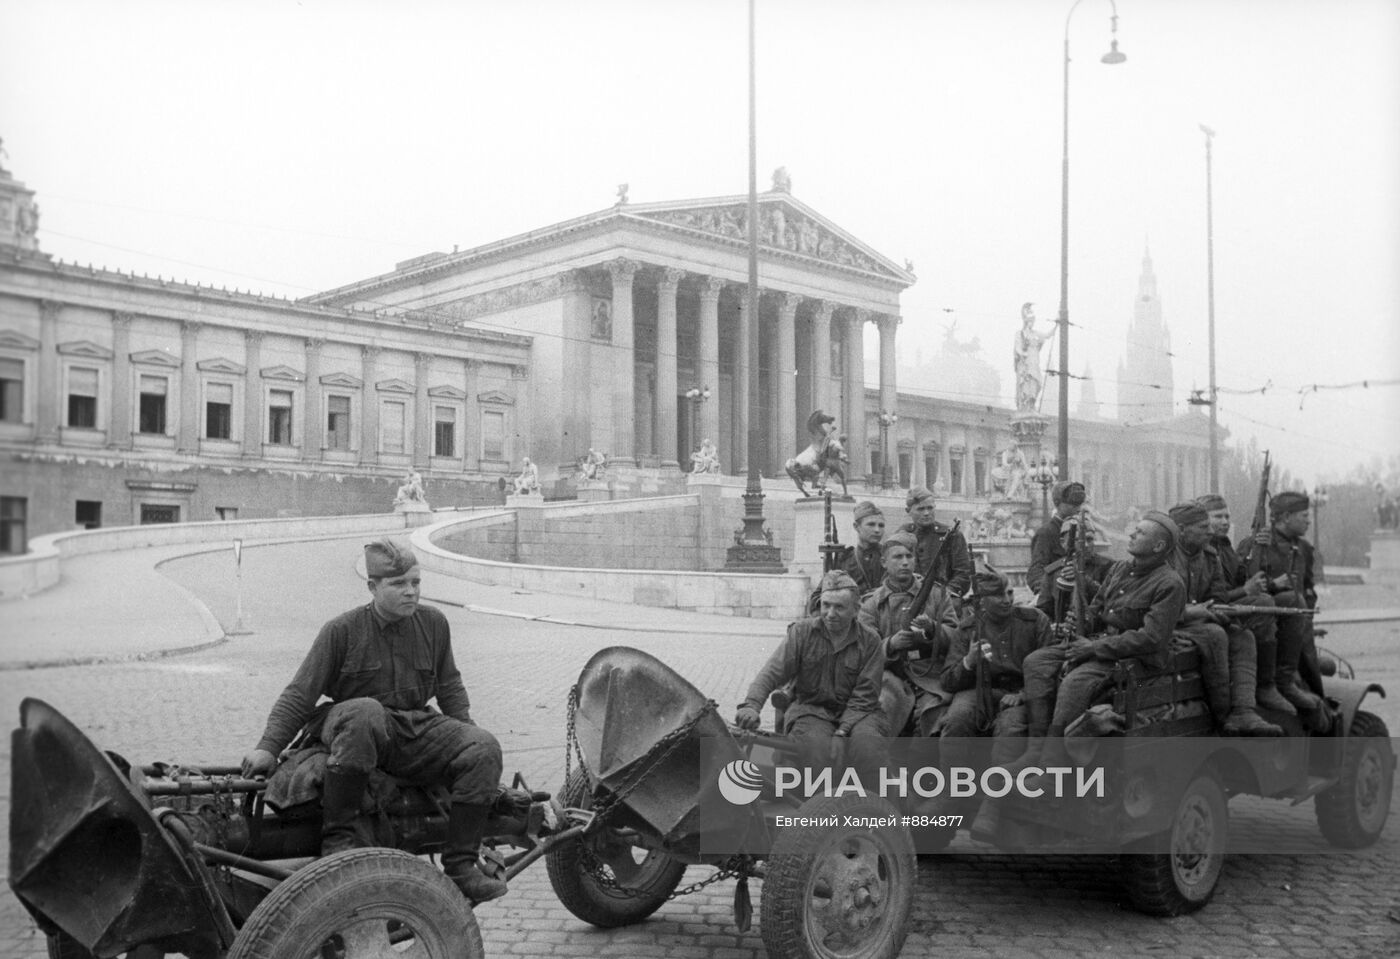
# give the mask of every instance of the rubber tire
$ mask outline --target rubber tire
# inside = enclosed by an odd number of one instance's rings
[[[839,825],[829,829],[797,828],[778,830],[771,856],[767,860],[760,902],[761,935],[770,959],[891,959],[900,953],[910,928],[910,919],[917,877],[917,859],[913,840],[907,828],[901,825],[872,828],[845,826],[845,817],[899,817],[899,810],[879,797],[822,797],[809,798],[796,813],[796,817],[836,817]],[[832,878],[853,880],[847,868],[860,868],[864,876],[874,875],[885,895],[874,908],[858,939],[829,946],[830,936],[824,934],[832,926],[849,929],[849,914],[838,915],[839,910],[825,911],[837,902],[835,896],[816,894],[823,885],[830,894]],[[820,909],[813,906],[817,899],[828,905]]]
[[[331,937],[360,925],[380,947],[372,951],[347,948],[346,959],[383,955],[389,947],[387,931],[380,925],[395,921],[407,923],[432,959],[480,959],[485,953],[475,915],[457,887],[431,864],[405,852],[387,848],[353,849],[316,860],[282,882],[252,911],[237,936],[225,959],[299,959],[320,954],[321,944]]]
[[[637,867],[637,872],[627,885],[630,895],[624,895],[599,883],[585,864],[585,843],[591,843],[589,850],[598,855],[598,836],[559,843],[545,857],[550,883],[561,903],[578,919],[601,928],[615,928],[636,923],[651,915],[664,904],[679,885],[687,865],[657,850],[650,850]],[[560,798],[564,806],[576,808],[591,808],[592,796],[586,775],[580,768],[571,772]]]
[[[1358,711],[1349,727],[1338,784],[1314,797],[1314,809],[1320,831],[1331,844],[1346,849],[1358,849],[1372,845],[1380,836],[1387,820],[1394,784],[1395,764],[1390,749],[1388,729],[1381,718],[1369,712]]]
[[[1148,915],[1161,916],[1178,916],[1201,909],[1214,896],[1223,868],[1228,835],[1228,808],[1225,793],[1217,778],[1208,770],[1197,774],[1179,798],[1171,829],[1142,841],[1133,848],[1143,851],[1127,853],[1120,857],[1127,897],[1133,908]],[[1195,822],[1206,830],[1205,840],[1211,850],[1199,861],[1188,863],[1185,857],[1169,852],[1183,841],[1179,831]],[[1188,813],[1196,815],[1194,820],[1185,819]]]

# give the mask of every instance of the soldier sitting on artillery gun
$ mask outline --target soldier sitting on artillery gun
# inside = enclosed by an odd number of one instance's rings
[[[848,760],[866,782],[873,785],[883,757],[882,741],[889,731],[878,700],[884,660],[883,645],[875,631],[857,622],[859,591],[852,577],[838,570],[824,574],[821,588],[820,615],[790,623],[786,637],[757,675],[737,711],[734,725],[747,729],[759,728],[761,711],[770,694],[789,680],[795,680],[791,704],[785,712],[785,729],[777,730],[795,738],[802,761],[811,766],[827,766],[835,742],[850,742]]]
[[[303,745],[321,743],[328,751],[321,797],[323,856],[370,844],[362,839],[358,819],[373,769],[419,784],[448,786],[451,794],[446,845],[440,854],[445,873],[474,904],[504,896],[507,883],[485,875],[478,866],[479,851],[491,804],[501,783],[502,753],[496,738],[471,720],[468,696],[453,657],[449,625],[440,610],[418,605],[421,579],[417,558],[408,546],[385,538],[364,547],[370,603],[335,617],[322,627],[304,661],[273,707],[261,739],[241,763],[244,777],[272,774],[279,755],[304,728]],[[434,696],[442,713],[427,706]],[[323,695],[331,701],[317,705]]]

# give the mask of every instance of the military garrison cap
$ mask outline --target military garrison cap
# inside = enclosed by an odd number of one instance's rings
[[[909,490],[906,496],[906,509],[912,508],[925,499],[933,499],[934,495],[927,487],[921,486],[915,486]]]
[[[1180,528],[1209,520],[1207,508],[1194,501],[1177,504],[1169,509],[1169,514],[1172,519]]]
[[[826,573],[821,580],[821,593],[849,590],[859,593],[859,588],[853,578],[843,570],[833,570]]]
[[[1168,551],[1174,549],[1180,534],[1179,527],[1169,514],[1154,509],[1144,514],[1143,519],[1151,521],[1161,526],[1167,536]]]
[[[1270,511],[1273,516],[1279,516],[1309,509],[1310,501],[1307,494],[1294,491],[1282,491],[1274,496],[1270,503]]]
[[[854,523],[858,524],[864,519],[870,516],[875,515],[884,516],[879,507],[870,501],[862,501],[855,506],[853,512],[853,517]]]
[[[366,572],[368,578],[375,579],[403,575],[419,564],[413,551],[407,544],[386,537],[368,544],[364,547]]]
[[[1207,511],[1211,511],[1228,508],[1228,505],[1223,497],[1215,493],[1210,493],[1197,497],[1195,502]]]
[[[1004,595],[1009,588],[1009,582],[1003,574],[994,570],[978,571],[973,577],[972,586],[973,595],[979,597]]]
[[[1082,505],[1086,498],[1086,489],[1083,483],[1076,481],[1063,481],[1055,483],[1051,491],[1052,504],[1057,505],[1066,502],[1074,506]]]
[[[917,541],[912,534],[902,531],[897,531],[886,536],[881,543],[882,554],[895,546],[902,546],[912,553],[917,552]]]

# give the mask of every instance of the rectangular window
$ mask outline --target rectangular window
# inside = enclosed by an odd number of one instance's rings
[[[233,385],[224,383],[209,383],[206,389],[206,438],[227,440],[231,438],[232,432]]]
[[[913,458],[911,453],[898,453],[899,485],[903,488],[907,489],[911,487],[912,473],[912,460]]]
[[[102,502],[98,501],[90,501],[76,500],[75,522],[85,529],[96,529],[101,527]]]
[[[927,487],[932,489],[938,481],[938,455],[927,455],[925,459],[926,483]]]
[[[327,402],[326,449],[350,450],[351,408],[351,397],[340,395],[329,395]]]
[[[387,453],[404,453],[406,404],[398,401],[386,401],[382,404],[381,427],[381,450]]]
[[[95,369],[75,368],[68,370],[68,416],[67,423],[68,427],[95,428],[97,424],[98,371]]]
[[[275,445],[292,445],[292,409],[293,395],[291,391],[281,390],[269,390],[268,425],[268,443]]]
[[[882,472],[882,459],[880,451],[873,449],[870,453],[870,470],[871,474],[878,477]]]
[[[454,407],[437,406],[434,412],[434,455],[442,457],[451,457],[455,455],[455,445],[456,411]]]
[[[166,377],[141,375],[139,387],[139,407],[138,428],[140,433],[164,435],[166,431],[166,397],[168,382]]]
[[[141,525],[175,523],[179,522],[179,505],[152,504],[140,504],[140,521]]]
[[[19,423],[23,422],[23,389],[24,366],[23,361],[10,358],[0,358],[0,422]]]
[[[505,439],[505,413],[498,411],[482,411],[482,458],[490,460],[506,460]]]
[[[236,520],[238,517],[238,508],[234,507],[216,507],[216,514],[218,519],[222,521]]]
[[[27,547],[27,498],[0,496],[0,554],[23,554]]]
[[[987,491],[987,463],[985,459],[979,457],[974,460],[974,469],[975,489],[976,495],[985,495]]]
[[[950,459],[950,475],[949,479],[950,491],[952,494],[959,495],[963,494],[963,470],[964,464],[961,456],[955,456]]]

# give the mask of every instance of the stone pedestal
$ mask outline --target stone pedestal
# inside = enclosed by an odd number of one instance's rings
[[[723,485],[723,478],[721,474],[717,473],[687,473],[685,476],[685,484],[688,489],[702,486],[712,486],[719,487]]]
[[[823,556],[819,548],[825,540],[825,507],[823,498],[811,497],[794,501],[795,519],[795,530],[793,556],[789,571],[809,576],[814,584],[819,580],[823,569]],[[832,499],[832,513],[838,536],[843,545],[852,545],[856,539],[853,524],[854,499]]]
[[[576,481],[577,497],[579,501],[586,502],[606,501],[612,498],[609,482],[605,479],[580,479]]]
[[[510,494],[506,496],[505,504],[507,508],[517,509],[521,508],[542,507],[544,503],[543,495],[539,492],[520,494]]]
[[[394,505],[394,512],[399,513],[431,513],[431,508],[426,502],[418,501],[404,501]]]
[[[1378,530],[1370,533],[1369,569],[1367,580],[1373,582],[1387,582],[1400,581],[1400,531],[1388,530]]]

